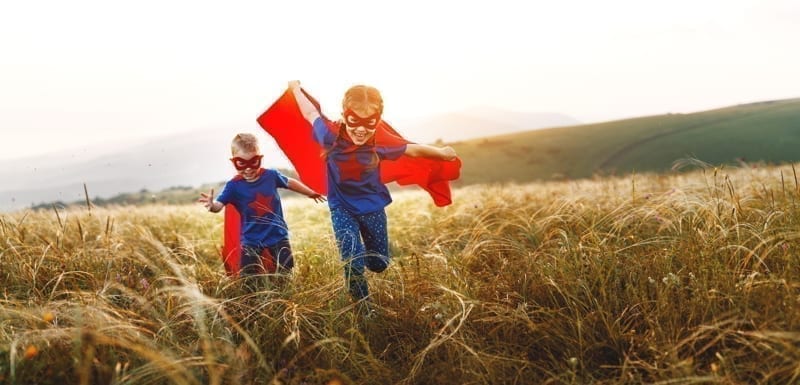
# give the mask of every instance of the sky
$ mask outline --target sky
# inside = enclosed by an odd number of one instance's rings
[[[353,84],[372,84],[382,91],[386,106],[384,116],[402,132],[402,121],[481,106],[489,106],[516,111],[562,113],[586,123],[673,112],[689,112],[758,101],[800,97],[799,2],[792,0],[743,0],[467,1],[268,1],[29,1],[0,3],[0,160],[27,157],[98,144],[120,145],[162,135],[220,129],[222,143],[228,144],[230,131],[259,130],[255,120],[284,90],[289,80],[296,79],[321,102],[325,113],[336,116],[343,92]]]

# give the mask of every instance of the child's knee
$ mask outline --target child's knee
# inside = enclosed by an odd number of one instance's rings
[[[366,267],[371,271],[378,273],[385,271],[388,267],[389,263],[389,258],[381,255],[367,255]]]

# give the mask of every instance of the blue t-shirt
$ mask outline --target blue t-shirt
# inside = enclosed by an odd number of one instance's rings
[[[242,246],[261,247],[272,246],[283,240],[288,238],[288,229],[283,216],[281,201],[276,188],[288,188],[288,179],[275,169],[262,169],[259,178],[253,182],[249,182],[240,176],[238,176],[227,182],[216,200],[224,204],[233,204],[239,212],[241,219],[241,242]]]
[[[381,210],[392,201],[389,191],[380,179],[380,160],[395,160],[405,153],[406,145],[394,146],[376,146],[374,142],[374,136],[366,143],[362,145],[355,145],[344,131],[344,126],[339,136],[332,132],[324,119],[320,117],[315,120],[313,126],[314,140],[324,147],[327,153],[326,160],[328,192],[327,198],[330,208],[344,208],[354,214],[365,214]]]

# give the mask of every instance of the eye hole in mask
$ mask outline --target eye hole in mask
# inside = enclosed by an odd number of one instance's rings
[[[375,130],[381,119],[381,114],[378,112],[366,117],[361,117],[356,114],[351,110],[347,109],[344,113],[345,122],[348,126],[353,127],[363,127],[369,130]]]

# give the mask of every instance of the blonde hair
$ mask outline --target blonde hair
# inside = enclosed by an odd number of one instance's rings
[[[238,152],[242,152],[259,153],[258,141],[255,135],[247,133],[241,133],[236,135],[233,139],[231,143],[231,149],[233,156]]]
[[[343,111],[349,109],[366,116],[376,113],[382,114],[383,110],[383,100],[381,94],[375,87],[364,85],[356,85],[346,90],[342,103]]]

